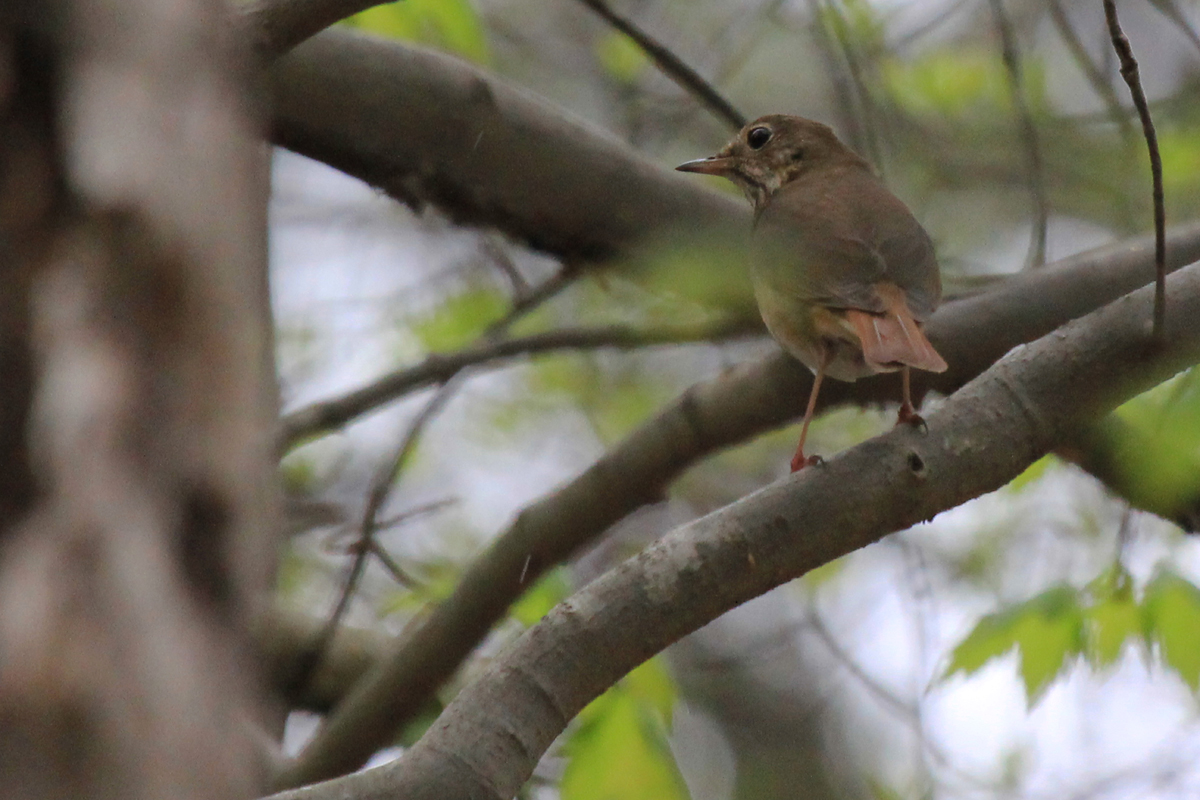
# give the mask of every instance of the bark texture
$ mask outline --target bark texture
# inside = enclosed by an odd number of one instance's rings
[[[272,427],[276,410],[266,289],[266,173],[259,126],[245,94],[247,75],[219,0],[61,0],[10,5],[0,12],[0,248],[6,288],[0,295],[0,455],[0,608],[0,798],[230,798],[256,795],[265,771],[254,733],[262,708],[245,631],[268,584],[275,555]]]

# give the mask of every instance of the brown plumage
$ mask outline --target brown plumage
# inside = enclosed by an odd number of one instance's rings
[[[755,233],[751,266],[756,295],[764,321],[777,342],[816,373],[793,466],[794,471],[818,459],[804,457],[803,446],[824,375],[850,382],[871,373],[902,371],[901,422],[921,422],[911,406],[908,368],[940,372],[948,367],[921,330],[941,299],[940,275],[931,240],[904,204],[881,183],[865,160],[841,143],[826,125],[798,117],[771,114],[749,124],[715,156],[682,164],[678,170],[724,176],[743,188],[755,210]]]

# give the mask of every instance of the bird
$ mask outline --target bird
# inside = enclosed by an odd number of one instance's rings
[[[911,403],[910,369],[941,373],[949,366],[923,333],[923,325],[941,301],[940,271],[930,236],[903,203],[884,184],[868,162],[839,140],[829,126],[801,116],[766,115],[746,125],[727,145],[713,156],[689,161],[675,168],[680,171],[725,177],[741,188],[754,208],[754,224],[749,269],[760,313],[774,340],[815,373],[797,448],[791,463],[792,473],[821,462],[819,456],[805,456],[804,445],[824,377],[850,381],[881,372],[901,372],[901,402],[897,424],[926,425]]]

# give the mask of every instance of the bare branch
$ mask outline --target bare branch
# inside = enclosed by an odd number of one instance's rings
[[[578,0],[614,28],[627,36],[650,57],[662,72],[693,97],[704,107],[735,130],[740,129],[749,121],[707,81],[668,48],[642,30],[630,20],[616,13],[602,0]]]
[[[555,297],[582,276],[583,270],[579,265],[564,263],[557,273],[536,287],[514,298],[513,304],[505,316],[488,326],[486,333],[489,337],[495,337],[505,332],[519,319]]]
[[[1155,239],[1156,294],[1153,315],[1153,335],[1156,340],[1161,338],[1165,323],[1166,246],[1165,241],[1165,210],[1162,167],[1156,133],[1144,91],[1141,85],[1138,66],[1129,41],[1120,27],[1114,0],[1104,0],[1105,13],[1114,49],[1119,58],[1121,74],[1129,88],[1139,115],[1147,145],[1152,172]]]
[[[1034,208],[1034,218],[1027,267],[1041,267],[1045,260],[1049,208],[1045,184],[1044,167],[1038,133],[1023,86],[1023,73],[1014,29],[1001,0],[989,0],[1001,41],[1002,57],[1019,125],[1026,158],[1027,179]]]
[[[354,559],[346,575],[339,599],[326,623],[307,650],[306,656],[296,661],[294,677],[285,684],[285,696],[290,698],[301,694],[309,684],[314,673],[320,666],[341,623],[364,573],[368,557],[373,553],[381,554],[397,576],[406,576],[377,545],[374,537],[378,526],[377,516],[385,504],[405,463],[411,455],[424,429],[449,400],[459,384],[453,381],[443,384],[412,421],[392,456],[378,471],[371,485],[360,521],[358,538],[353,547]]]
[[[1200,51],[1200,36],[1188,19],[1175,0],[1150,0],[1150,4],[1168,19],[1172,24],[1176,26],[1189,42]]]
[[[300,662],[309,658],[312,644],[320,635],[327,621],[308,614],[274,608],[266,610],[252,627],[256,648],[265,663],[267,675],[278,693],[285,696],[292,706],[324,713],[334,707],[366,672],[386,655],[393,643],[392,637],[375,631],[343,626],[300,695],[294,695],[295,677],[301,670]]]
[[[737,245],[750,231],[750,209],[739,199],[704,188],[632,151],[629,147],[553,105],[453,57],[336,28],[318,35],[272,65],[273,141],[361,179],[418,209],[432,203],[457,223],[492,225],[518,240],[578,265],[636,253],[639,249],[673,235]]]
[[[1132,125],[1126,112],[1109,81],[1093,61],[1072,25],[1062,5],[1062,0],[1049,0],[1048,5],[1051,18],[1060,36],[1076,63],[1087,79],[1092,88],[1105,104],[1109,116],[1120,128],[1122,136],[1127,139],[1133,135]]]
[[[276,800],[437,796],[505,800],[517,794],[550,744],[585,705],[644,660],[728,610],[814,568],[1007,483],[1084,421],[1104,415],[1124,400],[1163,381],[1200,358],[1200,265],[1171,276],[1172,292],[1179,309],[1158,347],[1149,351],[1143,327],[1155,294],[1150,286],[1012,352],[928,416],[928,434],[902,426],[672,532],[561,603],[500,656],[449,705],[436,724],[398,761],[377,769],[276,796]]]
[[[565,329],[500,341],[491,341],[489,336],[480,343],[455,353],[431,356],[416,366],[396,371],[342,397],[314,404],[285,415],[281,423],[280,446],[286,449],[313,435],[334,429],[412,391],[446,381],[468,366],[496,366],[508,359],[555,351],[606,348],[626,350],[653,346],[717,340],[759,332],[762,327],[755,321],[735,318],[702,325],[668,326],[638,331],[622,326],[582,329]]]
[[[883,176],[885,168],[884,156],[880,139],[880,129],[876,116],[875,105],[870,86],[863,73],[863,67],[850,39],[850,32],[845,18],[837,3],[827,2],[814,7],[822,18],[828,18],[833,38],[838,44],[854,89],[854,96],[858,98],[863,143],[870,159],[878,172]],[[824,29],[818,20],[818,26]]]

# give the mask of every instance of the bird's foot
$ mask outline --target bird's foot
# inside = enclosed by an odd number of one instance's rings
[[[911,404],[906,403],[901,405],[898,414],[896,426],[907,425],[920,429],[922,433],[927,433],[928,429],[927,425],[923,417],[917,413]]]
[[[809,466],[816,466],[824,463],[823,457],[816,455],[806,457],[801,450],[796,452],[791,461],[791,472],[795,473]]]

